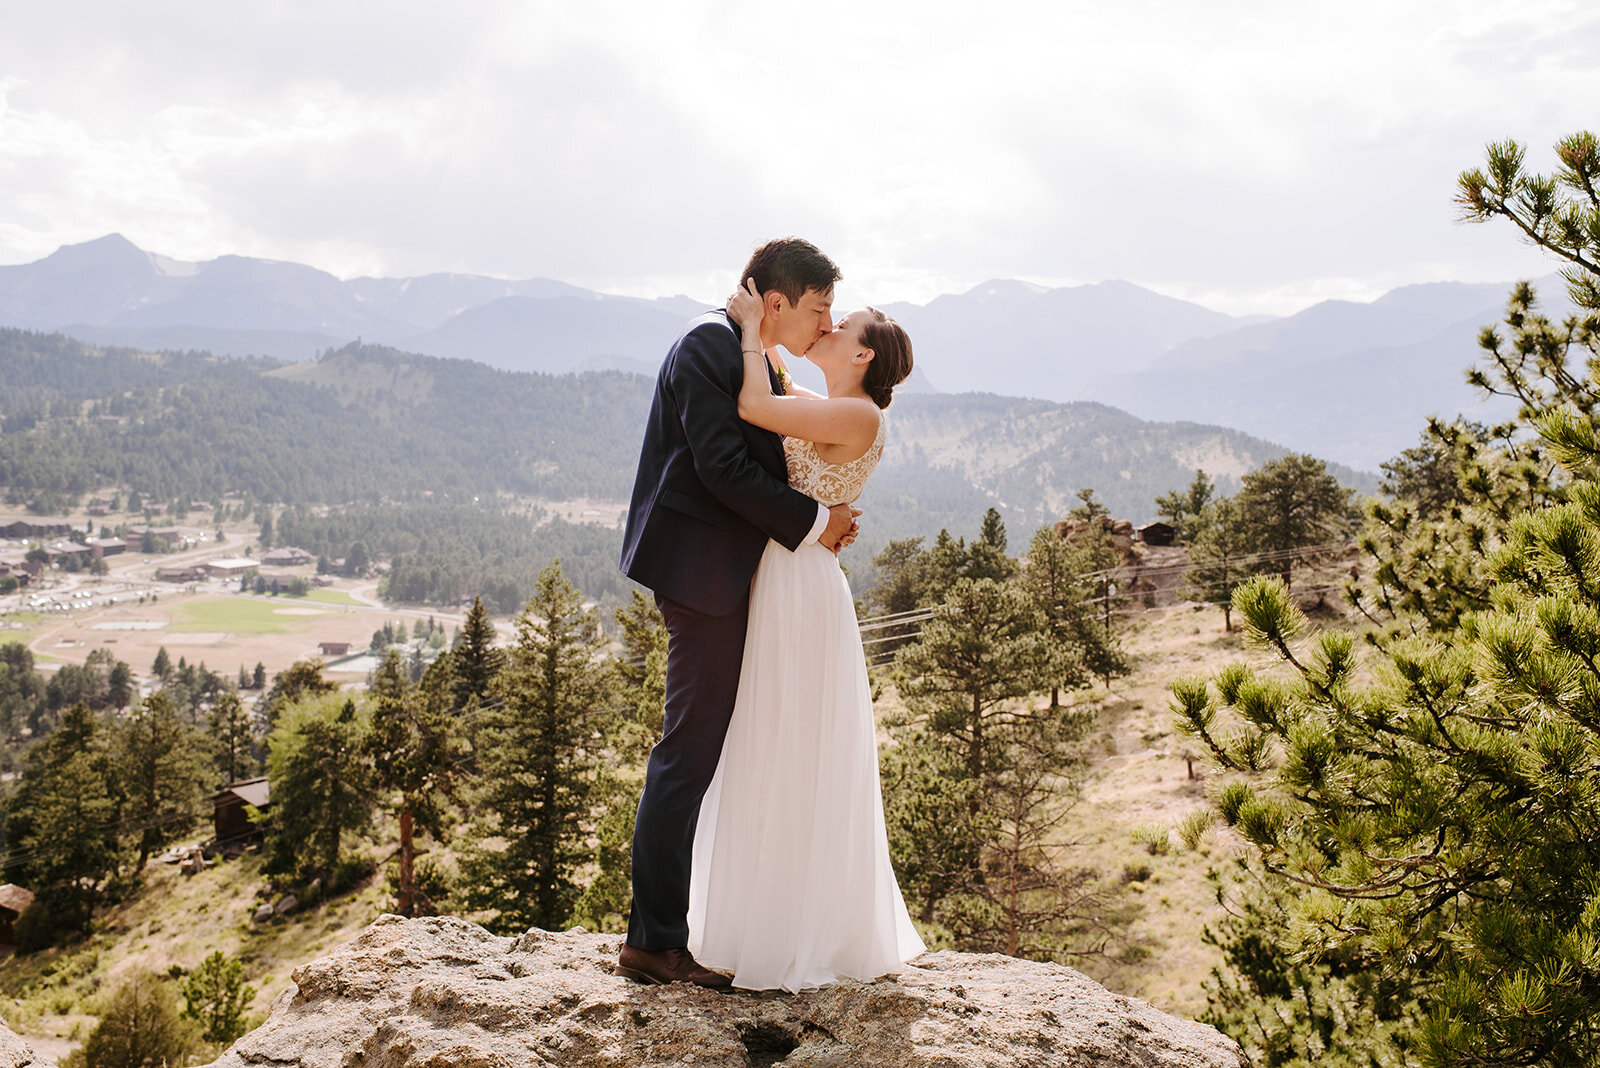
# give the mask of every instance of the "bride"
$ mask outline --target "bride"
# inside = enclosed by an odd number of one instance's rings
[[[801,991],[847,977],[867,979],[892,972],[925,949],[909,918],[891,866],[883,814],[871,698],[853,600],[834,553],[813,542],[792,552],[769,540],[751,588],[749,621],[737,697],[718,768],[702,803],[693,845],[689,906],[690,950],[706,967],[731,972],[737,988]],[[797,389],[787,396],[773,396],[760,343],[761,301],[749,288],[733,296],[727,308],[746,338],[739,417],[783,436],[789,485],[829,505],[856,500],[882,453],[892,389],[911,373],[911,345],[902,327],[874,308],[850,313],[805,354],[826,377],[827,397]],[[788,375],[774,351],[772,357],[786,386]]]

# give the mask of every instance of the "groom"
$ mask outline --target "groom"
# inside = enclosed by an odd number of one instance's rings
[[[669,635],[663,735],[651,753],[632,844],[632,903],[627,941],[620,953],[617,972],[643,982],[686,981],[709,987],[728,987],[730,978],[700,966],[689,953],[687,917],[692,843],[701,800],[716,770],[738,687],[752,578],[769,537],[791,550],[815,540],[836,551],[852,537],[854,510],[846,504],[830,508],[788,487],[781,437],[738,420],[737,399],[744,373],[741,346],[755,351],[777,343],[798,356],[832,328],[831,305],[839,268],[813,244],[793,237],[770,241],[755,251],[739,280],[753,279],[767,304],[759,338],[744,339],[724,311],[711,312],[691,322],[669,350],[657,379],[624,535],[621,568],[629,577],[654,591]]]

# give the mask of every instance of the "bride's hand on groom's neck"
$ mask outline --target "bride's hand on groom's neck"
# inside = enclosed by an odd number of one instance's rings
[[[726,307],[729,318],[741,328],[742,342],[746,348],[763,348],[759,332],[764,313],[762,298],[756,290],[753,279],[749,279],[729,298]]]

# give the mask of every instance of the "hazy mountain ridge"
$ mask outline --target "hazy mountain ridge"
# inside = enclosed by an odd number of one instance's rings
[[[602,294],[548,279],[505,280],[452,273],[400,279],[361,278],[345,281],[309,266],[235,256],[189,264],[148,253],[116,234],[58,251],[32,264],[0,268],[0,325],[67,332],[94,343],[162,349],[200,348],[222,355],[260,355],[299,360],[359,338],[431,355],[473,359],[506,369],[558,373],[592,367],[653,368],[686,321],[707,309],[687,296],[651,300]],[[960,391],[975,389],[1060,400],[1077,399],[1089,377],[1107,365],[1145,367],[1174,345],[1248,323],[1120,281],[1051,290],[1019,281],[994,280],[963,294],[942,296],[924,306],[901,303],[884,306],[912,331],[919,364],[912,388]]]
[[[478,363],[418,355],[372,345],[351,345],[301,364],[247,363],[190,355],[150,358],[125,350],[97,351],[63,337],[0,330],[0,372],[40,414],[0,438],[0,474],[12,493],[82,494],[119,479],[160,498],[209,499],[229,489],[247,489],[257,498],[325,504],[442,492],[453,498],[494,492],[623,500],[628,496],[651,388],[649,377],[612,372],[557,376],[500,371]],[[1093,487],[1115,513],[1139,520],[1154,517],[1153,496],[1184,485],[1202,464],[1226,487],[1245,471],[1286,450],[1225,428],[1186,423],[1152,424],[1099,404],[1062,404],[984,394],[938,395],[900,396],[891,410],[890,446],[864,502],[875,510],[875,532],[886,537],[975,530],[984,509],[996,505],[1019,530],[1060,517],[1081,487]],[[1356,488],[1372,489],[1371,477],[1343,472]],[[97,415],[82,404],[102,397]]]
[[[1053,290],[1014,280],[990,280],[961,295],[942,295],[924,306],[905,303],[888,304],[882,309],[900,321],[912,336],[916,354],[934,386],[945,392],[983,391],[1061,401],[1081,399],[1086,383],[1102,375],[1107,364],[1132,369],[1147,367],[1182,341],[1239,328],[1241,320],[1119,280]]]
[[[1091,487],[1114,514],[1141,523],[1156,518],[1155,496],[1187,485],[1198,467],[1213,477],[1221,494],[1234,493],[1243,474],[1290,451],[1280,446],[1225,427],[1188,422],[1153,423],[1096,402],[1059,403],[986,394],[936,394],[899,397],[890,412],[890,433],[880,471],[862,497],[864,509],[916,493],[916,487],[933,473],[948,472],[987,497],[983,507],[997,506],[1012,530],[1029,532],[1061,517],[1078,504],[1077,491]],[[1377,491],[1376,478],[1336,464],[1330,467],[1342,482],[1366,494]],[[931,528],[971,529],[953,517],[938,520],[936,510],[924,504],[920,511],[928,517],[910,534]]]
[[[1088,391],[1090,396],[1154,421],[1187,418],[1222,424],[1370,471],[1416,441],[1429,415],[1463,415],[1486,422],[1505,417],[1513,408],[1503,399],[1486,400],[1465,383],[1465,371],[1479,359],[1478,334],[1502,319],[1510,286],[1439,283],[1399,288],[1368,304],[1329,300],[1286,318],[1177,346],[1144,372],[1107,377]],[[1559,278],[1550,277],[1535,283],[1549,315],[1558,319],[1573,312]]]
[[[996,280],[927,303],[885,305],[912,333],[918,368],[903,392],[935,390],[1102,402],[1148,420],[1212,422],[1369,471],[1412,442],[1430,414],[1497,418],[1462,381],[1465,368],[1477,359],[1476,333],[1500,318],[1509,285],[1438,283],[1401,287],[1371,302],[1326,301],[1282,319],[1236,318],[1119,281],[1052,289],[1014,280]],[[507,280],[449,273],[402,279],[360,278],[346,281],[306,266],[229,255],[197,265],[154,255],[113,234],[20,266],[0,267],[0,324],[67,332],[93,343],[305,360],[359,338],[409,352],[478,361],[506,370],[554,373],[601,369],[650,374],[687,320],[705,309],[687,296],[652,300],[601,294],[550,279]],[[1567,311],[1561,286],[1545,279],[1539,285],[1556,316]],[[795,362],[800,382],[820,386],[808,364]]]

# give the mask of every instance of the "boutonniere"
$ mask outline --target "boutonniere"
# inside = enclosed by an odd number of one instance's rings
[[[788,394],[791,387],[791,382],[790,377],[786,369],[782,367],[777,367],[776,372],[780,386],[784,394]]]

